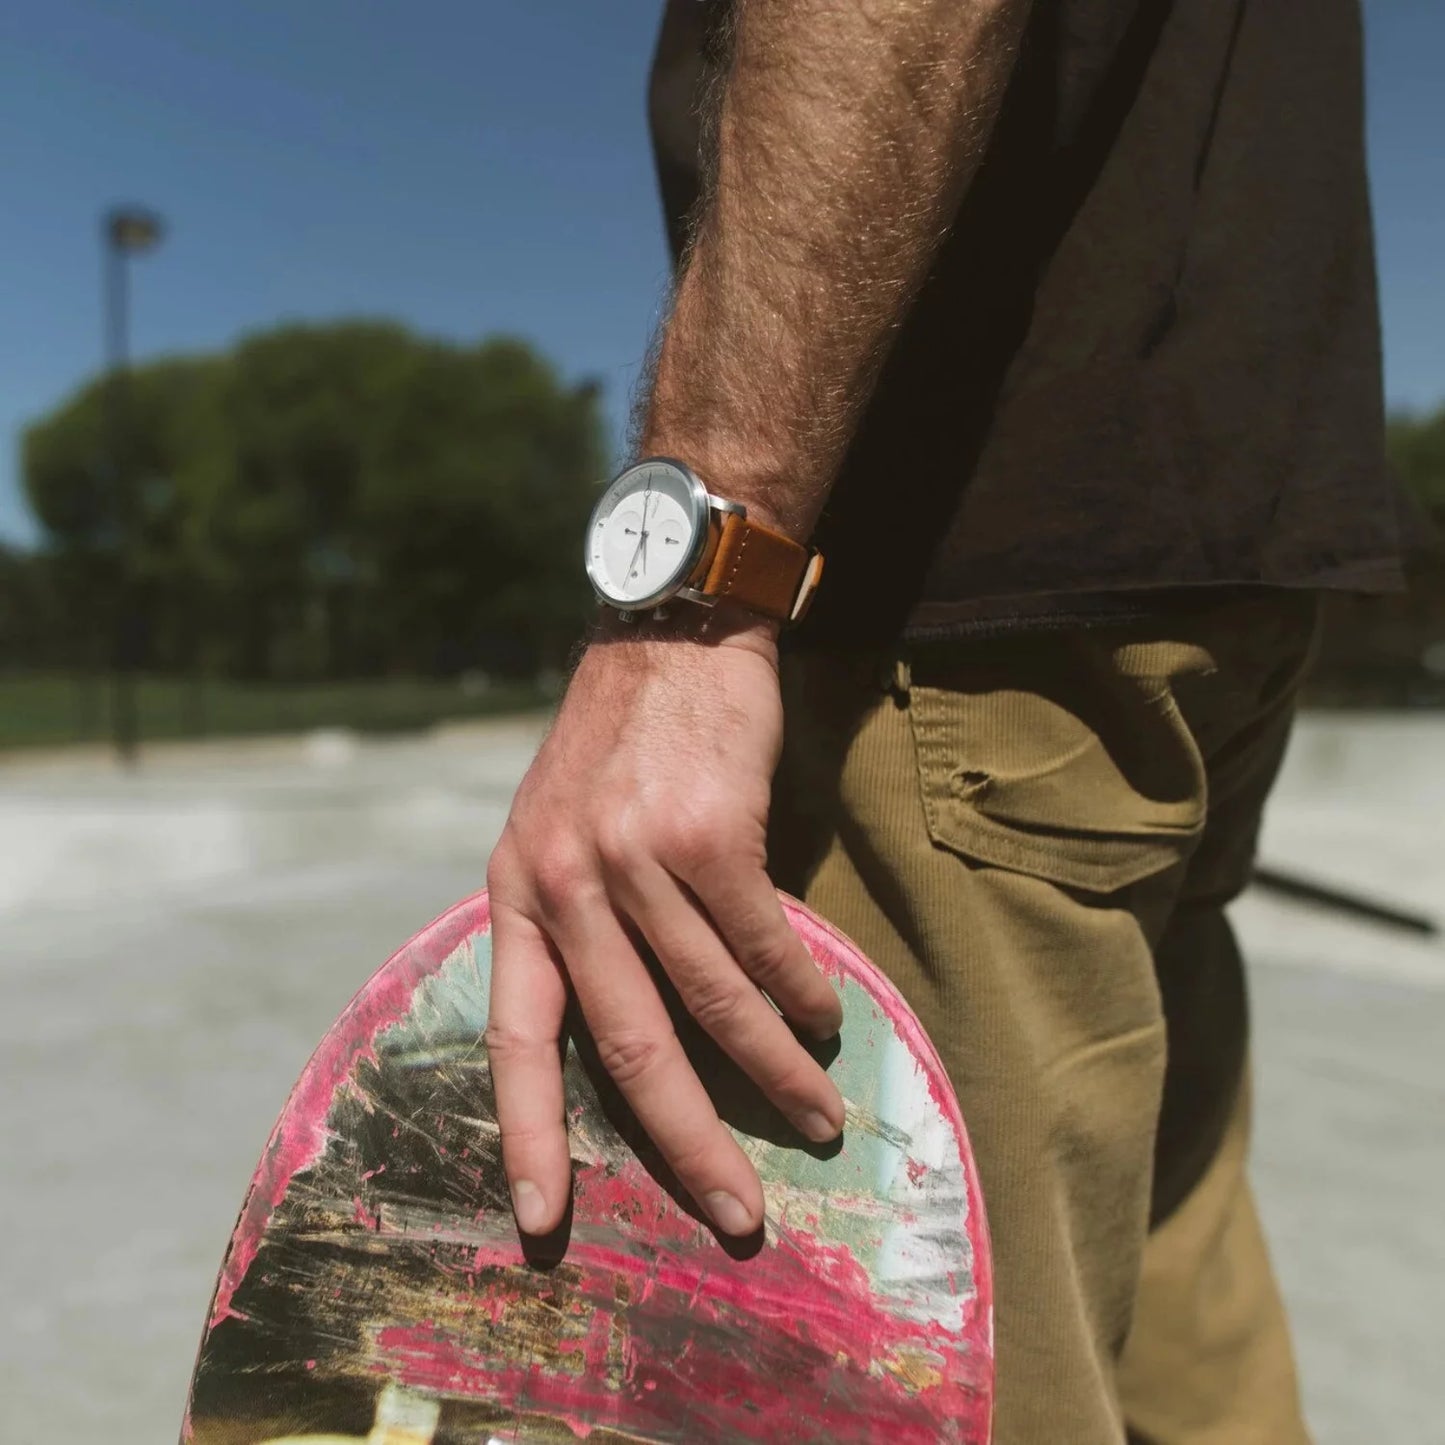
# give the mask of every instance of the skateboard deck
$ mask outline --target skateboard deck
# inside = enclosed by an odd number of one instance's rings
[[[847,1104],[844,1137],[830,1146],[809,1145],[678,1009],[678,1029],[719,1110],[759,1170],[767,1221],[755,1240],[719,1239],[679,1189],[596,1060],[579,1019],[570,1017],[564,1065],[573,1169],[573,1209],[556,1236],[521,1244],[510,1212],[484,1044],[491,959],[487,895],[459,903],[396,953],[355,997],[308,1063],[266,1145],[223,1260],[197,1360],[181,1438],[202,1445],[486,1445],[506,1441],[794,1441],[987,1442],[993,1401],[992,1280],[982,1199],[962,1117],[935,1050],[897,992],[845,937],[789,898],[789,919],[840,996],[845,1020],[839,1038],[820,1053]]]

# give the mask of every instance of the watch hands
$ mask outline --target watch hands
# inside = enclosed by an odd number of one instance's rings
[[[651,487],[650,482],[643,495],[643,504],[642,517],[639,527],[639,539],[627,569],[625,577],[630,580],[633,575],[640,556],[642,556],[647,535],[646,530],[648,503],[651,493]]]
[[[647,566],[647,558],[646,545],[649,534],[648,526],[647,505],[645,500],[640,542],[642,568],[645,573]]]

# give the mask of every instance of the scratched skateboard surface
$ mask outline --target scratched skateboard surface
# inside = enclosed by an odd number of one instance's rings
[[[572,1214],[557,1236],[522,1250],[510,1213],[482,1032],[486,1024],[491,954],[487,897],[482,893],[456,906],[397,953],[356,996],[310,1060],[267,1144],[223,1261],[196,1366],[182,1438],[206,1445],[310,1442],[314,1445],[485,1445],[505,1441],[795,1441],[986,1442],[992,1404],[992,1284],[982,1201],[962,1119],[936,1053],[898,994],[847,940],[791,899],[788,916],[841,997],[845,1021],[838,1041],[821,1055],[847,1104],[842,1145],[810,1146],[680,1013],[679,1030],[722,1115],[758,1168],[766,1199],[766,1226],[753,1241],[720,1242],[681,1193],[596,1061],[584,1029],[573,1020],[564,1062],[574,1180]]]

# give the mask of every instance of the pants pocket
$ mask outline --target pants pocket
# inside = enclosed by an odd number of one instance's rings
[[[916,671],[907,691],[925,813],[932,842],[968,858],[1088,892],[1108,894],[1186,858],[1203,826],[1206,808],[1205,764],[1165,676],[1102,670],[1092,681],[1075,670],[1068,680],[1052,677],[1039,689],[987,676],[946,686],[917,682]]]

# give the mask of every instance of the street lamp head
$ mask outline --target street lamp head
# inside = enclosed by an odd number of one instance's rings
[[[119,252],[138,253],[151,249],[159,243],[164,234],[164,223],[158,213],[136,206],[117,206],[107,211],[103,219],[103,232],[110,246]]]

